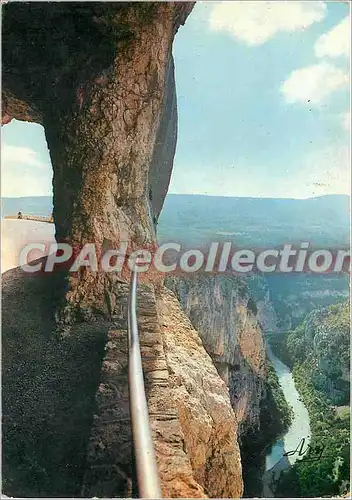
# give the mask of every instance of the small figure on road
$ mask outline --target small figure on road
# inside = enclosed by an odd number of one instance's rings
[[[22,219],[23,217],[22,218],[22,213],[23,212],[19,211],[17,217],[18,219]]]

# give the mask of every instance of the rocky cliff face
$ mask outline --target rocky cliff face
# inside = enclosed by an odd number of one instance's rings
[[[264,332],[276,332],[278,329],[279,319],[278,317],[271,299],[271,292],[268,286],[266,279],[262,276],[255,274],[246,279],[251,296],[255,302],[257,309],[256,317],[260,326]]]
[[[140,337],[149,413],[163,494],[167,498],[180,497],[184,498],[215,497],[239,498],[243,491],[241,460],[238,442],[238,420],[231,405],[229,389],[217,372],[211,358],[204,348],[201,338],[181,308],[177,299],[171,291],[163,287],[140,286],[138,302]],[[131,437],[128,415],[127,359],[125,355],[126,335],[126,316],[123,307],[115,319],[115,327],[109,332],[103,366],[101,383],[97,392],[97,409],[91,434],[88,457],[88,463],[83,490],[86,496],[118,496],[131,494],[131,457],[129,453]],[[126,302],[127,288],[120,297],[120,303]]]
[[[132,465],[127,374],[126,306],[128,286],[117,282],[113,291],[116,301],[111,319],[88,324],[74,324],[72,336],[58,342],[55,336],[52,310],[56,302],[57,289],[51,275],[29,275],[17,268],[7,272],[4,280],[2,337],[3,343],[3,491],[10,496],[68,496],[125,497],[131,494]],[[229,389],[218,373],[199,336],[174,295],[166,289],[141,284],[138,294],[138,313],[143,364],[150,421],[164,497],[179,498],[220,497],[239,498],[243,490],[241,460],[238,442],[238,419],[231,405]]]
[[[283,332],[296,328],[310,312],[347,300],[348,296],[348,282],[347,275],[312,274],[304,273],[287,275],[280,274],[266,275],[253,275],[248,277],[248,284],[251,295],[256,303],[258,321],[265,332]]]
[[[271,343],[285,363],[292,367],[302,365],[309,375],[311,383],[315,389],[321,392],[331,405],[344,405],[348,403],[350,391],[349,386],[350,356],[350,336],[349,303],[343,302],[329,307],[315,310],[309,313],[301,324],[293,330],[272,337]]]
[[[87,465],[82,490],[84,496],[113,497],[129,497],[132,493],[132,439],[129,412],[128,367],[128,358],[126,354],[127,338],[127,313],[126,309],[129,287],[121,284],[117,296],[119,305],[114,316],[114,322],[109,331],[103,360],[101,381],[96,394],[96,409],[88,449]],[[181,426],[177,403],[172,392],[173,385],[170,378],[166,353],[157,310],[155,291],[152,286],[140,285],[138,291],[138,319],[141,350],[149,417],[154,443],[163,497],[170,498],[178,497],[191,498],[205,497],[205,482],[197,481],[192,467],[190,450],[186,448],[186,437]],[[186,367],[190,362],[189,353],[185,352],[184,361]],[[176,343],[177,352],[183,348],[182,343]],[[201,425],[196,426],[201,432]]]
[[[48,4],[11,3],[3,7],[3,124],[14,118],[39,122],[44,126],[53,168],[54,216],[57,240],[68,242],[79,249],[86,243],[94,243],[100,253],[119,247],[122,242],[127,242],[130,248],[155,244],[154,224],[160,212],[169,183],[176,140],[176,108],[172,53],[172,42],[178,27],[184,23],[194,4],[186,2],[122,2],[82,4],[73,2]],[[109,314],[110,281],[107,274],[82,272],[68,278],[60,320],[64,323],[72,323],[79,315],[90,320],[97,312]]]
[[[259,428],[260,402],[264,395],[265,359],[265,350],[261,329],[256,318],[257,309],[250,297],[245,283],[241,278],[216,276],[200,276],[189,279],[172,278],[167,280],[167,285],[177,292],[182,307],[201,336],[205,348],[210,355],[220,375],[229,387],[231,402],[240,426],[240,436],[245,434],[249,427],[252,431]]]
[[[166,289],[162,289],[158,296],[157,306],[170,382],[171,395],[175,400],[184,437],[185,445],[197,482],[203,486],[209,497],[225,497],[238,498],[242,495],[243,487],[240,454],[237,439],[238,420],[231,406],[229,391],[226,385],[221,379],[204,347],[199,334],[194,328],[174,295]]]
[[[349,358],[350,326],[349,315],[350,317],[349,304],[348,302],[331,306],[328,308],[314,311],[308,315],[304,323],[304,345],[306,354],[311,353],[316,363],[315,370],[315,375],[313,381],[314,385],[328,395],[333,404],[346,404],[349,399],[350,363]]]
[[[10,3],[3,8],[3,124],[14,118],[38,122],[44,126],[54,172],[54,219],[57,239],[79,248],[86,243],[95,243],[101,253],[127,242],[130,248],[156,244],[155,225],[169,184],[176,138],[176,104],[172,44],[176,32],[192,9],[192,2],[87,3],[30,4]],[[4,457],[7,493],[17,496],[76,496],[80,494],[126,496],[131,488],[131,443],[129,431],[126,374],[126,293],[125,276],[86,271],[64,278],[62,289],[61,275],[29,276],[18,269],[8,272],[3,298],[4,310]],[[263,389],[264,351],[261,333],[254,315],[255,308],[240,281],[209,279],[178,290],[184,313],[174,296],[162,288],[145,290],[140,307],[148,404],[164,496],[176,497],[240,497],[243,489],[238,438],[244,435],[246,427],[257,428],[259,420],[259,403]],[[56,341],[54,313],[62,303],[59,325],[72,325],[72,336]]]

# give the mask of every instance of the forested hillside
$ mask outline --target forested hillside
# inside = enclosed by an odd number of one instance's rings
[[[272,340],[272,347],[281,358],[293,368],[293,374],[296,386],[308,410],[311,422],[311,442],[309,447],[303,446],[302,458],[290,469],[282,475],[279,486],[280,496],[304,496],[341,495],[348,491],[349,479],[349,401],[349,303],[330,306],[329,308],[312,312],[299,327],[283,336],[275,336]]]

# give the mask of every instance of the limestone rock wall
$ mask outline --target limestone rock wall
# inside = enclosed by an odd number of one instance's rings
[[[243,490],[241,462],[237,436],[238,423],[230,402],[229,390],[218,374],[198,334],[181,308],[177,299],[171,291],[163,287],[155,291],[153,287],[140,285],[138,293],[138,316],[143,368],[145,379],[148,407],[163,495],[167,498],[240,497]],[[88,461],[82,493],[86,496],[127,496],[131,494],[132,465],[131,458],[131,433],[129,416],[127,372],[127,359],[126,304],[128,290],[121,285],[118,294],[120,309],[114,317],[114,326],[109,331],[102,368],[102,379],[96,395],[96,408],[88,450]]]
[[[19,3],[4,5],[3,26],[2,78],[3,96],[3,124],[14,118],[43,123],[53,168],[53,213],[57,240],[68,242],[78,250],[86,243],[95,243],[99,254],[118,247],[126,241],[130,248],[153,246],[156,240],[155,224],[168,188],[176,142],[176,126],[177,120],[172,45],[177,30],[185,21],[193,6],[193,2],[125,2]],[[77,319],[93,320],[98,313],[111,314],[106,296],[111,286],[109,276],[99,271],[95,274],[84,272],[68,276],[63,292],[63,303],[58,319],[63,325],[72,323]]]
[[[166,284],[174,290],[179,298],[182,307],[201,336],[205,348],[210,355],[219,373],[228,385],[231,397],[231,402],[236,414],[240,427],[239,435],[246,432],[246,428],[257,429],[259,425],[260,402],[264,394],[265,360],[265,351],[262,333],[261,329],[256,318],[257,311],[254,302],[250,299],[246,284],[242,279],[236,277],[222,276],[197,276],[189,279],[177,278],[168,278]]]
[[[155,226],[169,185],[176,139],[176,104],[172,44],[178,27],[184,23],[193,6],[190,2],[93,2],[15,3],[3,7],[3,124],[14,118],[43,124],[53,166],[54,218],[57,239],[79,248],[86,243],[95,243],[101,253],[116,248],[125,240],[133,247],[156,244]],[[47,279],[55,293],[49,297],[45,312],[28,312],[32,325],[28,356],[23,374],[36,356],[37,318],[42,318],[42,356],[46,356],[46,339],[50,337],[56,367],[44,376],[46,401],[41,407],[27,390],[30,405],[24,404],[26,392],[18,381],[7,375],[5,389],[8,474],[11,492],[27,494],[32,457],[39,457],[36,472],[46,478],[35,479],[34,495],[49,494],[51,479],[59,474],[68,475],[64,488],[57,477],[56,493],[71,496],[83,482],[81,494],[126,496],[130,490],[131,468],[127,401],[124,308],[126,293],[120,276],[84,272],[64,277],[63,294],[50,275]],[[231,293],[216,281],[200,284],[180,295],[183,308],[190,314],[193,326],[173,295],[164,289],[141,288],[140,322],[149,409],[164,497],[240,497],[243,490],[237,425],[247,420],[253,425],[257,418],[255,394],[259,394],[262,365],[262,347],[259,329],[248,311],[248,300],[235,286]],[[60,377],[61,346],[70,347],[74,340],[67,338],[57,342],[53,317],[62,300],[61,315],[55,315],[59,324],[81,325],[72,329],[84,339],[89,323],[91,336],[83,363],[86,371],[99,328],[100,350],[107,339],[105,353],[98,352],[94,358],[94,380],[82,391],[87,393],[84,434],[72,449],[67,449],[65,407],[61,408],[64,417],[47,432],[56,444],[55,451],[42,465],[39,439],[47,422],[37,420],[44,408],[59,405],[51,386],[53,379],[64,402],[72,414],[81,397],[75,393],[67,402],[65,388]],[[7,318],[9,344],[7,356],[8,372],[15,373],[19,349],[16,331],[24,332],[21,320],[13,327],[12,318]],[[21,478],[11,477],[18,457],[14,457],[12,432],[23,454]],[[31,452],[26,451],[28,433],[22,424],[22,414],[29,428],[36,423]],[[76,362],[72,354],[64,361],[70,384],[76,371],[69,370]],[[77,436],[81,420],[75,419],[69,427],[69,436]],[[23,311],[30,311],[32,297],[30,293],[23,298]],[[33,379],[40,377],[43,359],[38,359]],[[70,455],[75,459],[68,474],[65,468]],[[81,454],[88,439],[87,462]],[[97,385],[95,409],[92,397]],[[78,373],[73,382],[82,383]],[[55,421],[55,413],[45,417]],[[19,408],[12,407],[23,400]]]
[[[237,440],[238,422],[231,405],[228,387],[218,374],[209,355],[206,351],[199,335],[182,309],[175,295],[164,287],[157,296],[157,307],[167,366],[169,374],[170,395],[175,400],[184,437],[185,445],[196,481],[202,485],[208,496],[214,498],[219,497],[238,498],[242,495],[243,487],[240,452]]]
[[[118,305],[113,319],[114,323],[108,333],[108,341],[105,347],[105,355],[103,360],[101,381],[96,396],[96,407],[88,450],[88,462],[82,490],[83,496],[114,497],[129,497],[132,493],[133,470],[132,465],[132,439],[129,406],[128,381],[127,312],[128,286],[120,284],[117,295]],[[183,497],[196,498],[206,496],[203,489],[195,479],[189,456],[185,447],[185,438],[181,428],[176,403],[171,394],[169,375],[157,313],[155,296],[153,287],[139,285],[138,290],[138,319],[141,350],[148,408],[163,496],[167,498]]]

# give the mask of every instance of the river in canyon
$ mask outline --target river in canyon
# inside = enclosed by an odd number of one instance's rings
[[[294,414],[292,423],[286,434],[273,445],[269,453],[266,457],[265,466],[265,473],[263,477],[263,496],[269,498],[275,496],[275,484],[280,475],[281,471],[290,467],[299,458],[298,453],[287,457],[283,456],[286,452],[296,450],[301,440],[305,439],[304,450],[310,442],[310,424],[308,412],[301,400],[295,386],[292,374],[289,368],[274,355],[269,345],[267,345],[267,351],[268,357],[274,368],[278,378],[286,400],[292,406]]]

